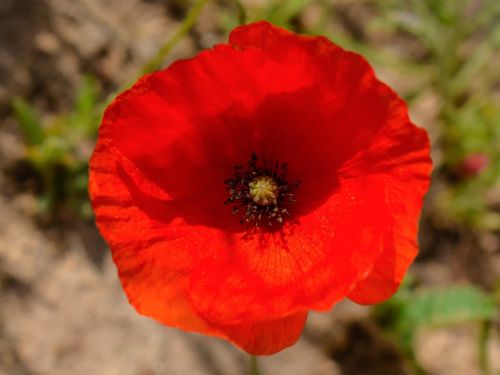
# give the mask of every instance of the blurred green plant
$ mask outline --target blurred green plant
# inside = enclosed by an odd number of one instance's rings
[[[374,320],[391,335],[415,368],[417,374],[425,374],[425,370],[418,364],[415,353],[414,342],[416,336],[420,330],[425,328],[429,329],[464,323],[475,323],[481,325],[478,337],[478,358],[484,374],[488,373],[487,345],[491,324],[497,313],[497,309],[493,298],[474,286],[452,286],[445,288],[434,288],[430,289],[414,288],[411,279],[407,278],[396,295],[386,302],[375,306],[372,311]]]
[[[238,9],[239,17],[235,18],[230,9],[222,14],[221,19],[221,25],[226,34],[236,26],[240,24],[262,20],[266,20],[278,26],[290,29],[294,29],[293,24],[293,20],[300,15],[303,10],[309,5],[315,2],[314,0],[290,0],[286,1],[278,0],[273,0],[255,3],[244,8],[242,4],[239,0],[229,0],[229,2],[234,3]]]
[[[92,76],[83,76],[82,84],[75,96],[75,101],[72,109],[68,112],[59,114],[55,117],[49,118],[43,118],[30,103],[19,97],[15,98],[12,103],[14,114],[21,129],[26,147],[26,162],[36,173],[41,181],[41,193],[38,200],[40,213],[54,217],[59,213],[65,213],[68,209],[84,218],[92,218],[92,211],[88,197],[87,189],[88,183],[88,161],[94,146],[101,117],[104,109],[114,96],[112,93],[106,100],[101,100],[101,92],[99,82]],[[196,0],[177,30],[148,62],[140,69],[140,75],[149,73],[160,68],[171,51],[180,40],[190,31],[208,0]],[[131,85],[126,83],[118,92],[122,91]]]
[[[269,1],[265,3],[266,6],[256,10],[255,14],[253,16],[254,20],[264,19],[278,26],[290,29],[293,29],[292,21],[309,5],[314,1],[311,0],[290,0],[286,1]]]
[[[103,105],[100,100],[100,91],[97,79],[87,76],[82,79],[82,84],[76,95],[73,108],[69,112],[60,114],[52,118],[43,118],[30,103],[19,97],[14,99],[12,105],[14,113],[23,135],[26,146],[26,161],[39,177],[41,181],[41,194],[39,198],[39,204],[40,212],[54,215],[59,209],[68,208],[84,217],[89,217],[93,214],[87,197],[88,171],[88,160],[96,138]]]
[[[149,61],[145,64],[140,73],[140,76],[150,73],[161,68],[167,57],[180,40],[189,32],[194,25],[206,4],[210,1],[208,0],[197,0],[189,10],[180,26],[177,30],[166,42]]]
[[[500,213],[494,206],[500,203],[500,196],[496,193],[496,203],[489,202],[492,190],[500,188],[500,109],[494,93],[500,81],[500,72],[493,62],[500,57],[500,2],[495,0],[457,0],[453,1],[441,0],[380,0],[378,4],[381,16],[372,26],[393,33],[400,33],[417,41],[424,52],[410,61],[405,62],[424,69],[432,68],[432,74],[420,75],[426,78],[410,97],[416,101],[420,95],[428,95],[428,86],[433,89],[439,103],[437,118],[439,127],[438,145],[442,152],[442,161],[437,172],[445,176],[450,182],[437,196],[438,214],[445,214],[444,220],[454,223],[464,223],[470,227],[491,230],[500,230]],[[489,162],[474,175],[464,175],[459,167],[472,155],[483,155]]]

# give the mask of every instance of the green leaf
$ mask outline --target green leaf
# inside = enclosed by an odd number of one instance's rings
[[[457,286],[441,289],[413,290],[407,281],[405,282],[398,293],[386,302],[376,306],[373,310],[373,315],[379,324],[392,334],[401,349],[409,358],[417,373],[423,373],[416,359],[414,348],[414,338],[420,328],[448,325],[471,322],[490,322],[496,314],[496,307],[493,298],[473,286]]]
[[[13,98],[12,106],[16,118],[20,126],[22,131],[25,138],[26,143],[31,146],[38,145],[42,143],[44,139],[44,133],[42,125],[39,116],[31,105],[23,99],[19,97]]]
[[[438,326],[491,319],[495,316],[496,312],[494,301],[487,295],[475,287],[469,286],[460,286],[438,290],[434,289],[415,293],[408,301],[401,316],[402,323],[410,324],[414,327],[425,326]]]

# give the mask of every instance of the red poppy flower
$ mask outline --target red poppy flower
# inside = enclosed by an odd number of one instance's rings
[[[294,343],[300,335],[309,310],[327,310],[344,297],[365,305],[382,301],[393,295],[417,252],[416,234],[422,199],[428,187],[431,166],[427,133],[410,123],[405,103],[386,85],[377,80],[371,67],[361,56],[341,49],[325,38],[300,36],[262,21],[234,29],[227,44],[218,45],[190,59],[174,62],[169,68],[144,77],[109,105],[100,128],[98,143],[90,163],[90,193],[98,227],[109,244],[126,294],[137,311],[170,326],[224,338],[253,354],[272,354]]]

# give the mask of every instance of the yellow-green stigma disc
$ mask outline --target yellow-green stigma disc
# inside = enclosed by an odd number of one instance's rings
[[[255,203],[261,206],[268,206],[277,203],[277,199],[279,194],[279,186],[273,178],[269,176],[260,176],[253,179],[249,184],[249,192],[251,197]]]

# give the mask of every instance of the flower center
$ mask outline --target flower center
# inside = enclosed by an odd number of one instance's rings
[[[285,163],[270,163],[265,160],[260,162],[256,153],[252,153],[251,158],[246,169],[240,165],[234,166],[235,172],[233,177],[225,181],[226,187],[229,193],[229,197],[225,202],[226,205],[233,204],[233,214],[241,216],[240,221],[243,224],[251,224],[255,226],[281,224],[287,218],[291,216],[289,206],[295,203],[295,190],[299,187],[300,180],[290,184],[287,179],[288,165]]]
[[[273,178],[269,176],[260,176],[253,179],[249,184],[249,190],[250,196],[254,202],[261,206],[268,206],[272,204],[276,204],[279,193],[279,186]]]

